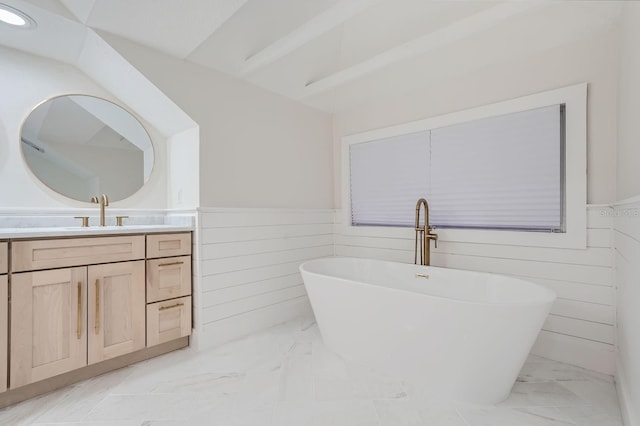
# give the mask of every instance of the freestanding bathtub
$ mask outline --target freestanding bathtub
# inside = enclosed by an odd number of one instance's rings
[[[376,370],[416,385],[423,392],[442,398],[473,403],[487,404],[499,402],[508,396],[555,298],[553,292],[533,283],[505,276],[451,269],[354,258],[325,258],[306,262],[299,267],[324,342],[329,348],[345,359],[362,363]]]

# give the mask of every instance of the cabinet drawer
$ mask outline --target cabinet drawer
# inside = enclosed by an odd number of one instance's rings
[[[7,273],[8,269],[8,244],[5,242],[0,242],[0,274],[4,274]]]
[[[145,249],[145,241],[143,235],[137,236],[123,236],[88,238],[80,238],[49,240],[17,241],[12,243],[12,272],[64,267],[133,260],[144,259]]]
[[[188,233],[162,234],[153,234],[147,235],[147,258],[153,258],[191,255],[191,232]]]
[[[191,295],[191,256],[180,256],[182,257],[164,258],[147,260],[147,303]]]
[[[182,337],[191,335],[191,297],[188,296],[147,305],[147,346],[149,347]]]

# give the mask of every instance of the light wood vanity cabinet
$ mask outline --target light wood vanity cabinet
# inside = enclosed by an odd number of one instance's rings
[[[4,392],[7,388],[7,372],[8,350],[8,323],[9,319],[8,302],[8,276],[6,275],[8,271],[8,243],[4,242],[0,242],[0,392]]]
[[[11,347],[11,368],[10,387],[15,388],[73,370],[84,366],[129,353],[145,347],[145,319],[144,260],[136,261],[12,274]]]
[[[141,349],[145,347],[146,312],[144,259],[145,245],[144,236],[133,236],[17,241],[12,244],[12,271],[43,269],[39,271],[12,273],[10,376],[9,387],[15,388]],[[55,266],[75,266],[61,269],[47,269]],[[86,263],[118,262],[88,265]]]
[[[186,232],[181,234],[147,235],[147,242],[147,319],[147,346],[153,346],[182,337],[191,335],[191,313],[191,234]]]
[[[11,270],[7,271],[7,243],[0,242],[0,346],[0,392],[5,391],[2,366],[7,366],[7,328],[10,332],[9,389],[17,389],[44,380],[57,380],[56,376],[95,366],[94,370],[103,372],[151,356],[188,345],[188,339],[176,340],[191,334],[191,233],[182,233],[11,241]],[[10,325],[8,325],[7,292],[8,275],[2,275],[3,270],[10,273],[11,291]],[[151,254],[167,253],[174,257],[147,260],[148,240],[152,243]],[[107,364],[102,362],[116,358],[130,361]],[[0,406],[8,405],[3,401],[0,393]],[[159,349],[144,349],[156,345]]]

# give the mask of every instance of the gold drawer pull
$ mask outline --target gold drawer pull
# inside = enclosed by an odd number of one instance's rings
[[[159,308],[159,312],[160,311],[166,310],[178,307],[184,306],[184,303],[180,302],[182,303],[177,303],[173,305],[167,306],[163,306]]]
[[[184,264],[184,261],[174,261],[176,262],[162,263],[157,266],[161,267],[168,266],[179,265]]]
[[[95,307],[95,334],[99,334],[100,326],[100,280],[96,278],[95,285],[96,290]]]
[[[77,339],[81,339],[82,331],[82,283],[79,281],[77,285],[77,292],[78,296],[77,303]]]

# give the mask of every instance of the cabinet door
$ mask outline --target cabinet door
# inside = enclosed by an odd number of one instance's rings
[[[9,316],[8,307],[8,282],[7,275],[0,275],[0,392],[4,392],[7,388],[7,368],[8,346],[8,326]]]
[[[190,296],[149,304],[147,307],[147,341],[148,347],[183,337],[191,334],[191,298]]]
[[[191,295],[191,256],[184,256],[180,257],[166,258],[147,260],[147,301],[149,303],[178,297]]]
[[[145,261],[136,261],[90,266],[88,268],[88,362],[91,364],[139,350],[145,347]]]
[[[11,285],[11,352],[10,388],[15,388],[85,366],[87,362],[86,307],[86,267],[80,267],[25,273],[13,274]]]

